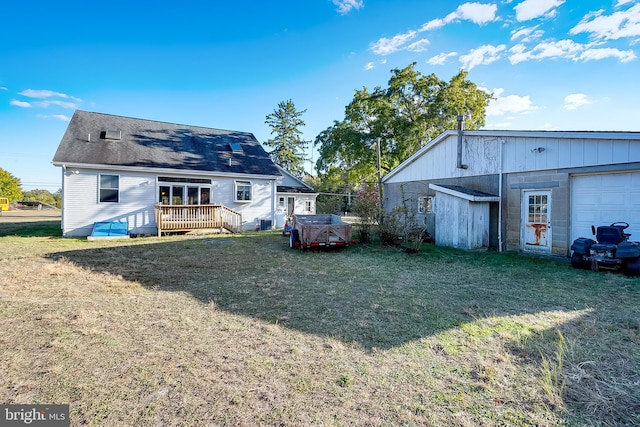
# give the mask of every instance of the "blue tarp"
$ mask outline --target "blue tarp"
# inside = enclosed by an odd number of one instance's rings
[[[127,236],[128,232],[128,221],[112,221],[110,222],[95,222],[93,228],[91,236],[96,237],[119,236]]]

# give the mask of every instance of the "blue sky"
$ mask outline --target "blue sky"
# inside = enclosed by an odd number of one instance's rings
[[[49,164],[75,109],[185,124],[253,132],[261,143],[270,138],[270,129],[264,122],[280,101],[291,99],[299,110],[305,110],[304,138],[310,140],[342,117],[356,89],[386,86],[392,70],[416,62],[418,71],[448,80],[462,68],[469,72],[468,78],[497,97],[487,109],[486,129],[577,130],[640,131],[640,0],[502,0],[473,2],[412,0],[288,0],[244,2],[184,1],[180,2],[115,0],[95,4],[73,1],[9,1],[0,6],[4,22],[0,28],[0,166],[22,180],[23,189],[44,188],[55,192],[61,185],[60,171]]]

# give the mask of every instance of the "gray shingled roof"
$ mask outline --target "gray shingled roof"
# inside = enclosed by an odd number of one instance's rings
[[[70,122],[53,159],[53,165],[73,164],[159,168],[212,172],[267,175],[277,176],[281,173],[252,133],[224,130],[138,119],[77,110],[74,114]],[[107,131],[121,131],[121,139],[108,139]],[[231,144],[236,144],[241,150],[232,150]]]

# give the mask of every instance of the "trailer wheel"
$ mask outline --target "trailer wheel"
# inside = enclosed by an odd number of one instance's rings
[[[629,261],[624,265],[623,270],[624,274],[628,276],[640,276],[640,257],[633,260]]]
[[[296,248],[298,245],[299,247],[299,241],[298,230],[296,229],[292,229],[290,233],[290,237],[289,241],[290,245],[290,248]]]

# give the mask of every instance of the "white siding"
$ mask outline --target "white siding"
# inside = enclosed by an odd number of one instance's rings
[[[94,223],[100,221],[127,221],[129,229],[132,233],[151,233],[155,232],[154,207],[156,196],[155,175],[138,174],[111,172],[105,173],[119,176],[119,203],[100,203],[98,198],[99,178],[100,173],[96,171],[78,169],[76,174],[69,170],[64,173],[63,232],[64,236],[85,236],[90,234]]]
[[[417,158],[410,166],[403,169],[385,182],[392,183],[427,180],[454,177],[477,176],[498,173],[499,168],[498,149],[498,140],[494,138],[466,137],[463,146],[462,164],[467,165],[467,169],[457,168],[457,136],[449,136]]]
[[[586,139],[528,138],[506,138],[503,145],[504,161],[503,169],[504,173],[547,170],[571,167],[581,167],[633,162],[640,162],[640,141],[636,140]],[[532,151],[538,147],[545,148],[542,152]]]
[[[640,137],[636,136],[614,140],[609,132],[599,139],[594,135],[581,138],[575,137],[569,132],[558,135],[554,133],[532,132],[528,135],[524,132],[506,132],[493,134],[486,131],[470,131],[464,136],[462,162],[469,167],[465,169],[457,168],[457,135],[451,133],[427,147],[384,179],[385,183],[394,183],[496,174],[501,173],[500,150],[502,150],[502,173],[509,173],[548,170],[567,168],[640,162]],[[540,147],[542,151],[535,150]]]
[[[79,169],[77,175],[68,168],[63,174],[63,236],[86,236],[90,234],[94,223],[100,221],[128,221],[130,234],[156,234],[156,228],[154,214],[154,207],[158,200],[157,173],[111,172],[102,173],[119,176],[119,203],[100,203],[98,196],[100,171]],[[220,177],[212,177],[211,189],[212,193],[211,202],[222,204],[241,213],[243,220],[243,229],[254,229],[257,220],[270,219],[275,223],[275,180]],[[252,185],[252,200],[248,202],[234,202],[235,184],[236,180],[250,181]],[[162,176],[172,176],[169,172]],[[202,175],[193,178],[203,179]]]
[[[275,180],[243,178],[216,178],[213,190],[213,203],[218,203],[226,206],[241,213],[243,222],[243,229],[249,230],[255,229],[256,225],[261,220],[271,220],[273,225],[275,222]],[[235,181],[251,181],[252,189],[252,200],[249,202],[238,202],[234,201],[235,195]]]

